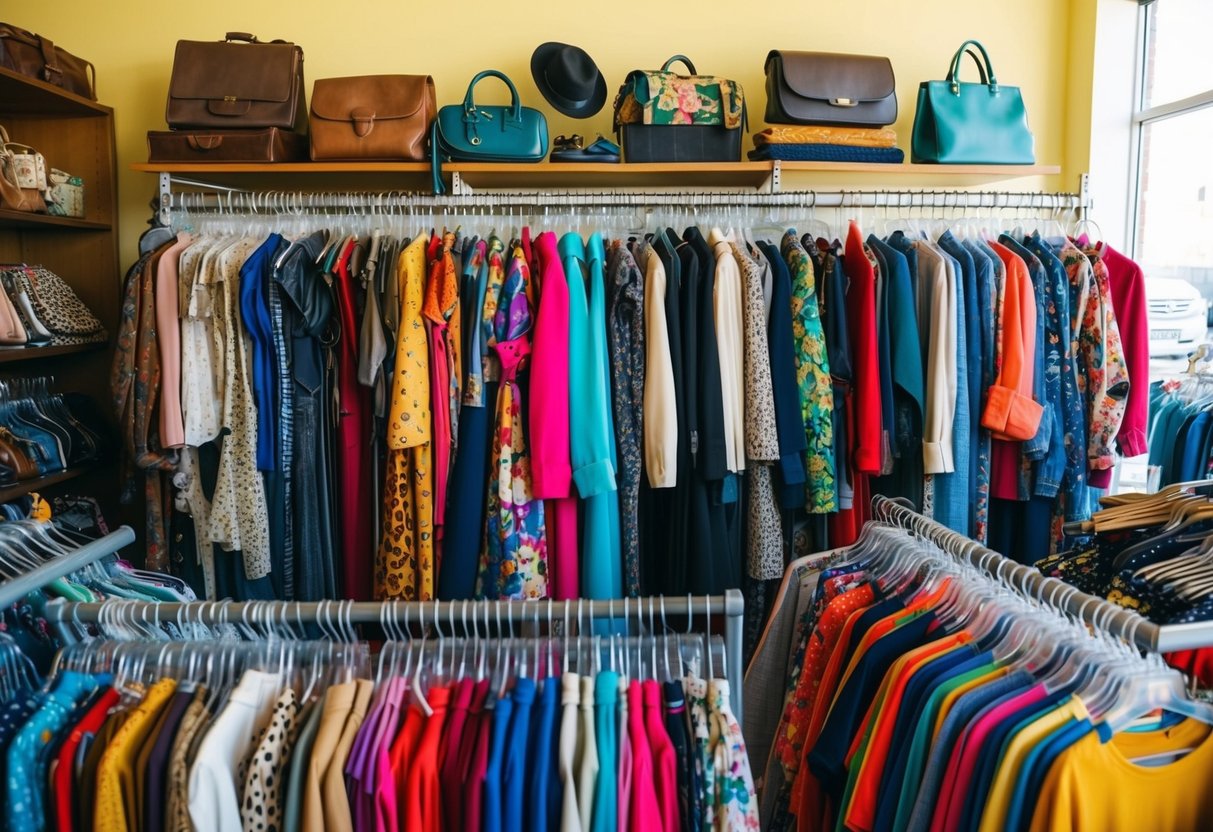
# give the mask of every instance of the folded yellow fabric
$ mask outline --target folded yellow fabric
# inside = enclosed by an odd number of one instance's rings
[[[879,129],[832,126],[801,126],[781,125],[768,128],[754,135],[754,145],[771,144],[832,144],[879,148],[887,148],[896,146],[897,135],[894,130],[886,128]]]

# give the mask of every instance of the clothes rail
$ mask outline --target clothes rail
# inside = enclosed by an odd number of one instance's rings
[[[1017,563],[969,538],[955,532],[890,498],[878,495],[873,498],[873,518],[908,530],[934,543],[945,551],[963,558],[989,574],[1005,580],[1014,588],[1074,615],[1088,624],[1130,640],[1140,648],[1154,652],[1167,652],[1213,646],[1213,622],[1173,625],[1157,625],[1135,612],[1098,597],[1087,594],[1056,578],[1045,576],[1036,569]]]
[[[154,623],[183,620],[205,624],[265,620],[312,623],[331,618],[354,624],[378,624],[386,620],[399,624],[436,622],[440,628],[452,620],[460,620],[465,611],[473,618],[478,610],[482,621],[487,607],[490,621],[517,624],[565,620],[622,621],[648,620],[651,615],[687,616],[697,618],[723,617],[727,677],[738,717],[743,710],[742,672],[744,597],[739,590],[731,589],[718,596],[673,596],[607,600],[535,601],[323,602],[260,601],[244,602],[124,602],[136,621]],[[58,601],[46,604],[45,616],[64,645],[78,642],[75,623],[98,623],[104,604]]]
[[[1063,211],[1080,212],[1088,207],[1086,193],[935,190],[887,190],[789,191],[774,193],[726,191],[706,188],[645,191],[614,189],[548,189],[482,192],[439,196],[423,192],[309,191],[249,190],[208,184],[162,174],[160,188],[161,215],[175,211],[224,213],[237,211],[289,215],[330,208],[405,211],[412,209],[443,209],[449,211],[473,207],[648,207],[685,206],[691,198],[701,208],[744,206],[798,208],[885,208],[895,210],[934,209],[969,209]],[[204,190],[179,191],[174,185]]]
[[[134,542],[136,536],[130,527],[121,526],[116,531],[86,544],[68,554],[56,557],[23,574],[0,583],[0,609],[6,608],[30,593],[58,579],[77,571]]]

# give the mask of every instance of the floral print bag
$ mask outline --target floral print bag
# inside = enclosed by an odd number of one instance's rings
[[[714,76],[698,75],[692,63],[685,56],[676,55],[665,62],[660,71],[636,70],[629,73],[615,101],[615,129],[625,124],[721,126],[730,130],[746,127],[744,94],[740,83]],[[679,75],[669,70],[676,62],[683,62],[690,71],[691,75]]]

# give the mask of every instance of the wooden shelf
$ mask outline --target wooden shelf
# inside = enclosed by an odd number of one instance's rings
[[[109,231],[112,227],[112,223],[95,221],[79,218],[63,217],[46,214],[40,214],[4,209],[0,209],[0,227],[15,228],[51,228],[55,229],[66,228],[88,230]]]
[[[83,353],[102,349],[108,344],[106,340],[81,344],[0,348],[0,364],[5,364],[37,359]]]
[[[571,187],[762,186],[775,167],[771,161],[727,163],[651,163],[621,164],[589,163],[448,163],[443,165],[444,179],[456,173],[471,187],[516,187],[561,189]],[[135,163],[130,166],[135,171],[200,177],[217,181],[230,177],[272,179],[285,175],[315,175],[314,185],[323,186],[323,178],[344,177],[346,181],[363,180],[371,187],[384,184],[382,178],[410,180],[415,187],[428,187],[430,171],[429,163],[349,162],[304,162],[263,164],[241,163],[190,163]],[[780,162],[784,174],[860,174],[887,181],[899,177],[964,179],[968,182],[988,182],[1021,177],[1060,174],[1060,166],[947,165],[877,164],[818,162]]]
[[[89,99],[43,81],[0,67],[0,112],[7,116],[107,116],[112,114],[112,109]]]
[[[21,481],[9,486],[0,487],[0,503],[8,502],[36,491],[40,491],[79,477],[95,469],[90,466],[79,466],[62,470],[44,477]]]

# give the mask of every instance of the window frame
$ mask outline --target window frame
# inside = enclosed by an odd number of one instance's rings
[[[1141,218],[1143,193],[1142,186],[1145,170],[1144,143],[1145,131],[1150,125],[1199,111],[1213,108],[1213,87],[1183,98],[1148,106],[1146,101],[1151,41],[1151,21],[1158,8],[1158,3],[1152,2],[1140,6],[1138,13],[1134,83],[1132,94],[1130,137],[1129,169],[1130,197],[1127,214],[1126,248],[1130,257],[1140,259]]]

